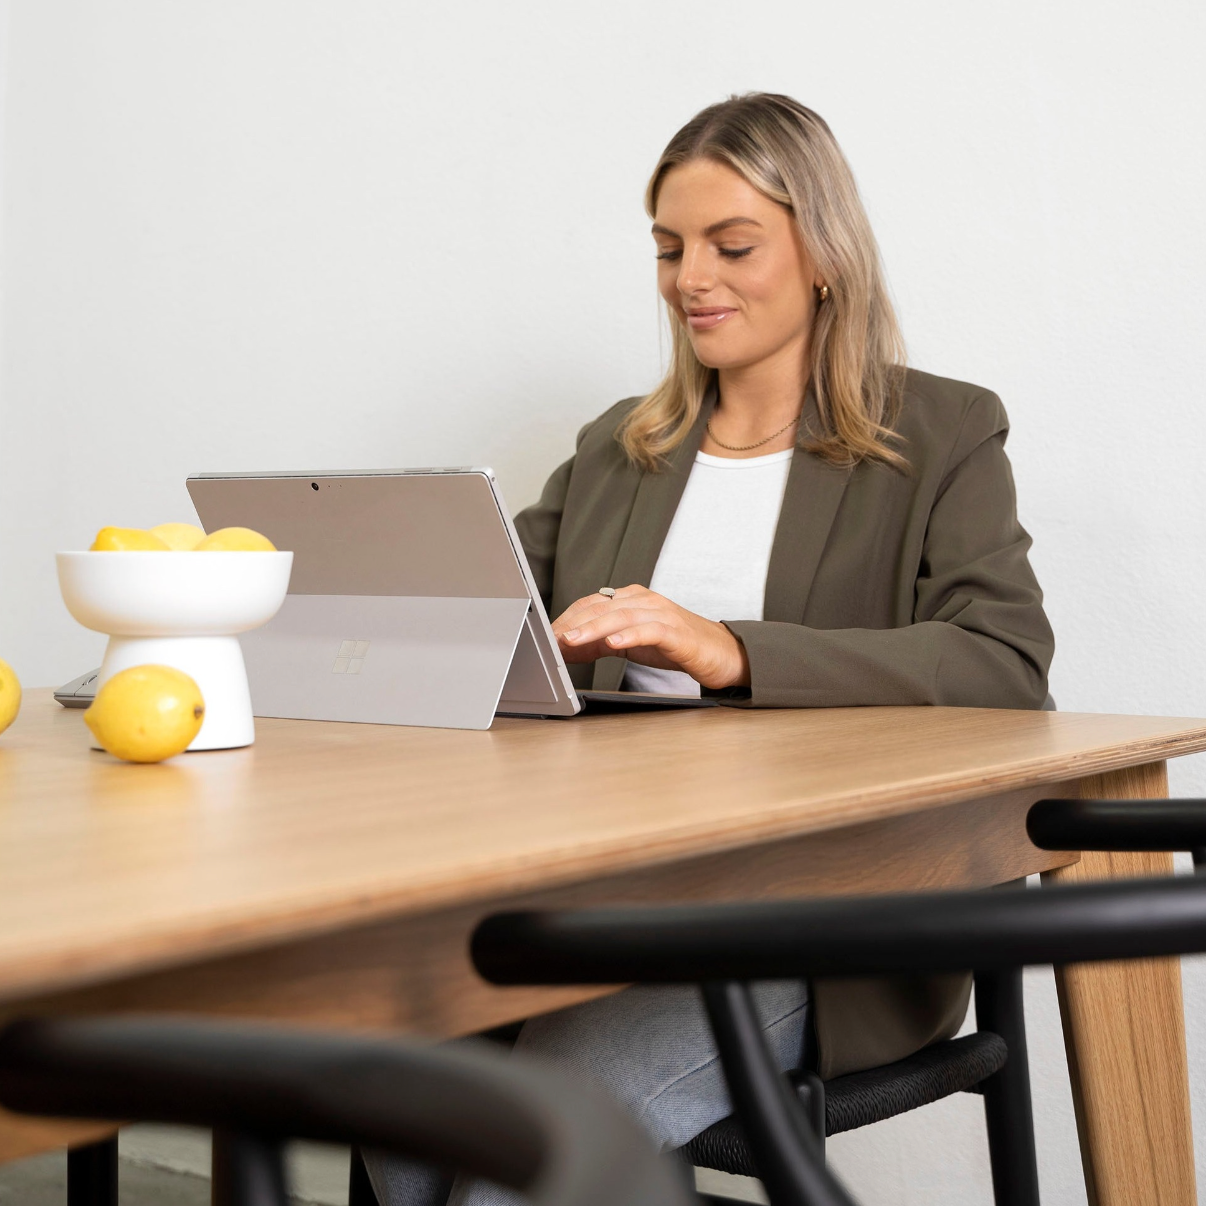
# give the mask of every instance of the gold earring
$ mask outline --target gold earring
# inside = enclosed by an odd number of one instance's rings
[[[827,301],[829,294],[829,288],[827,284],[821,284],[819,291],[819,297],[821,302]]]

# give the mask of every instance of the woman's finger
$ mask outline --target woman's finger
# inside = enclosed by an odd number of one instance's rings
[[[593,617],[604,614],[613,606],[611,599],[596,594],[574,601],[551,625],[554,634],[560,634],[571,628],[579,627]]]
[[[607,613],[616,606],[617,599],[627,602],[642,600],[647,604],[675,606],[640,584],[631,584],[617,589],[614,596],[604,596],[597,592],[573,601],[551,624],[552,631],[559,636],[573,629],[580,628],[589,620]]]
[[[608,656],[624,656],[626,651],[613,649],[603,641],[595,642],[584,645],[572,645],[559,640],[559,647],[563,661],[567,664],[589,663]]]
[[[584,620],[577,626],[559,634],[562,640],[570,644],[585,644],[602,640],[623,629],[652,620],[670,620],[670,616],[662,609],[614,606],[603,613]]]
[[[606,637],[603,642],[610,650],[621,651],[631,648],[646,647],[655,647],[671,660],[676,661],[682,645],[682,634],[675,628],[660,619],[648,619],[623,628]]]

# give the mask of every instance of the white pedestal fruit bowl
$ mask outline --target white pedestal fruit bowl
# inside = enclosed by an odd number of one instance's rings
[[[160,664],[176,667],[196,680],[205,702],[205,719],[189,751],[242,747],[254,743],[254,727],[250,695],[238,634],[259,627],[274,616],[286,597],[293,559],[292,552],[84,552],[56,554],[61,595],[71,615],[85,627],[110,636],[97,684],[98,691],[113,674],[135,665]]]

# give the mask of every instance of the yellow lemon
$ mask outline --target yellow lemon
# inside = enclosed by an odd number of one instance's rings
[[[152,527],[149,531],[165,543],[172,551],[192,551],[205,537],[204,531],[196,525],[187,523],[164,523]]]
[[[169,545],[157,535],[147,530],[107,526],[101,529],[97,534],[90,551],[169,551]]]
[[[0,733],[7,729],[15,719],[20,709],[22,694],[20,684],[14,671],[5,661],[0,660]]]
[[[107,680],[83,716],[99,744],[109,752],[126,761],[145,763],[162,761],[182,752],[198,734],[204,717],[204,701],[196,682],[188,675],[172,667],[152,664],[132,667],[117,673]]]
[[[253,530],[242,527],[228,527],[214,531],[208,535],[195,547],[194,551],[276,551],[275,546],[263,535]]]

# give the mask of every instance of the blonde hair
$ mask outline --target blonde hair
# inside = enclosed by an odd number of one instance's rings
[[[653,218],[661,186],[670,169],[702,157],[730,166],[767,197],[791,210],[805,244],[830,292],[818,307],[810,342],[808,377],[816,402],[820,431],[801,431],[800,444],[832,464],[851,465],[867,458],[903,468],[904,458],[888,444],[901,401],[905,347],[882,274],[878,250],[851,171],[829,127],[821,117],[787,96],[752,92],[705,108],[673,137],[657,163],[646,192],[646,209]],[[672,314],[672,360],[664,380],[630,412],[616,434],[632,462],[654,472],[693,427],[714,372],[698,361],[686,332]]]

